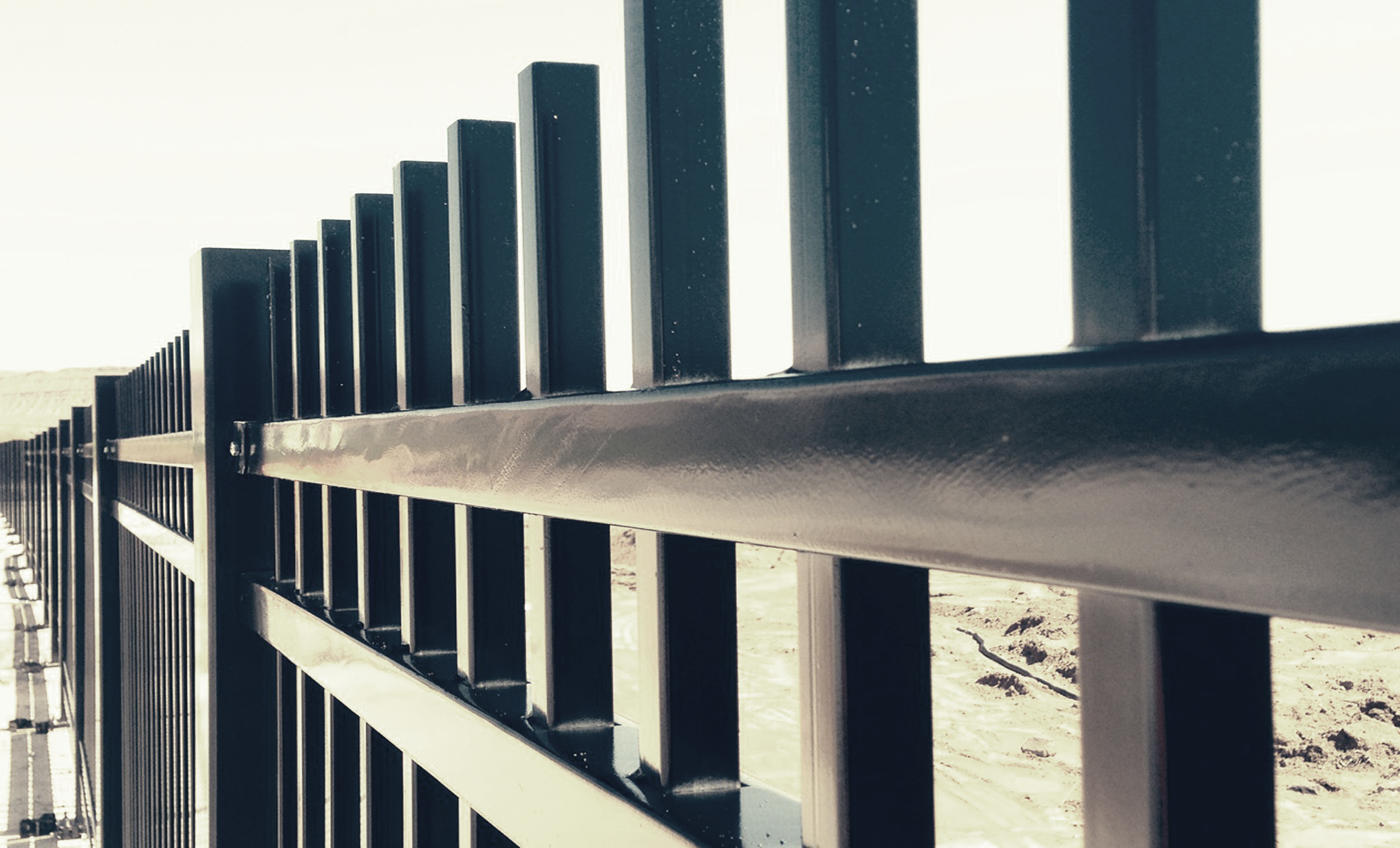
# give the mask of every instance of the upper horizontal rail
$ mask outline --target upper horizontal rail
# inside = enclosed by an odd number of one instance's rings
[[[196,451],[195,439],[192,431],[187,430],[163,434],[115,439],[106,442],[106,446],[112,450],[112,459],[123,462],[189,468],[193,468]]]
[[[602,845],[699,846],[651,814],[477,710],[263,585],[249,584],[247,615],[253,631],[423,768],[521,845]],[[546,799],[556,815],[540,815],[537,803],[525,799]]]
[[[265,476],[839,555],[940,567],[1222,607],[1391,629],[1400,628],[1400,572],[1392,566],[1400,541],[1400,392],[1400,324],[1333,330],[1164,341],[1025,358],[891,368],[411,412],[266,423],[251,468]]]

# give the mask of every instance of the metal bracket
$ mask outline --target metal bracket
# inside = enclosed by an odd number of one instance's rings
[[[229,443],[229,453],[236,461],[236,470],[239,475],[250,475],[260,435],[258,422],[235,421],[235,438]]]

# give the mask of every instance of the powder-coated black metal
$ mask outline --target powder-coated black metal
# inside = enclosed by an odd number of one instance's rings
[[[1078,0],[1070,6],[1073,243],[1076,339],[1081,343],[1129,342],[1159,336],[1256,330],[1259,326],[1260,254],[1257,7],[1255,3],[1106,3]],[[1272,699],[1268,620],[1258,616],[1083,592],[1080,599],[1086,840],[1090,845],[1274,844]],[[1228,680],[1232,720],[1223,722],[1210,708]]]
[[[401,162],[394,173],[395,328],[398,404],[403,409],[449,405],[452,401],[451,313],[447,164],[431,162]],[[455,612],[450,601],[454,593],[445,590],[453,578],[452,550],[446,544],[452,537],[452,508],[401,499],[399,506],[401,593],[400,618],[403,642],[414,652],[444,652],[453,646]]]
[[[318,267],[318,244],[310,240],[295,240],[291,245],[290,286],[291,290],[292,418],[313,418],[322,415],[320,381],[320,323]],[[293,490],[293,512],[294,586],[311,603],[324,606],[324,537],[322,529],[322,494],[320,486],[296,484]]]
[[[1083,346],[1121,341],[1126,326],[1134,338],[1258,329],[1259,323],[1260,225],[1259,166],[1258,4],[1254,0],[1163,2],[1156,0],[1074,0],[1069,7],[1072,229],[1075,288],[1075,340]]]
[[[326,846],[327,739],[325,721],[325,690],[300,669],[297,673],[296,694],[296,724],[297,826],[298,846]]]
[[[294,389],[293,304],[289,263],[269,260],[267,269],[269,293],[269,357],[272,391],[272,417],[279,420],[292,418]],[[278,580],[295,586],[297,546],[297,503],[300,489],[291,481],[275,481],[273,487],[274,574]]]
[[[634,385],[642,387],[665,383],[729,378],[730,362],[727,340],[729,325],[727,207],[722,13],[720,0],[624,0],[626,56]]]
[[[519,75],[524,263],[524,350],[526,389],[534,396],[605,391],[598,67],[557,63],[533,63]],[[526,677],[531,683],[532,705],[547,726],[604,729],[613,723],[611,580],[611,540],[608,526],[531,516],[525,518],[525,591],[533,639]]]
[[[356,413],[389,411],[397,405],[397,372],[395,334],[395,263],[392,195],[360,194],[353,199],[351,224],[354,393]],[[400,597],[398,508],[397,498],[356,490],[356,529],[358,616],[367,633],[378,633],[387,642],[399,645]]]
[[[299,812],[297,764],[298,760],[297,729],[298,724],[297,693],[298,674],[294,664],[279,654],[275,654],[273,671],[276,703],[276,758],[275,779],[277,791],[277,848],[297,848],[298,816]]]
[[[793,0],[787,3],[789,139],[794,327],[794,367],[804,370],[909,362],[922,359],[918,101],[915,2],[860,3],[849,0]]]
[[[514,125],[506,122],[456,121],[448,129],[448,206],[449,224],[452,403],[457,404],[509,400],[519,391],[519,338]],[[438,582],[435,597],[442,605],[439,620],[449,622],[454,630],[449,647],[456,649],[455,672],[473,685],[521,684],[524,680],[524,604],[522,518],[517,514],[423,505],[438,514],[439,538],[455,538],[455,594],[447,592],[448,580]],[[447,804],[441,795],[428,785],[420,803]]]
[[[523,339],[526,388],[535,396],[595,392],[604,389],[603,263],[598,68],[593,65],[535,62],[519,74],[523,272],[524,276]]]
[[[354,330],[352,312],[351,228],[349,220],[322,220],[319,225],[318,258],[321,404],[326,415],[347,415],[354,413]],[[321,494],[323,573],[322,581],[327,609],[353,617],[358,604],[356,496],[354,491],[338,487],[322,487]]]
[[[397,406],[395,319],[394,198],[389,194],[356,194],[352,201],[351,234],[353,347],[353,362],[357,377],[354,387],[355,413],[389,411]]]
[[[270,494],[265,483],[240,476],[227,448],[237,420],[265,420],[270,417],[271,392],[268,356],[271,341],[267,330],[268,261],[287,262],[286,251],[206,249],[194,258],[192,302],[198,304],[190,334],[192,429],[203,436],[194,472],[194,538],[201,571],[194,583],[194,840],[195,844],[272,844],[275,838],[276,783],[270,779],[275,765],[275,706],[268,680],[273,652],[249,632],[237,612],[241,599],[235,585],[243,572],[271,569]],[[238,744],[223,744],[215,740],[238,740]]]
[[[94,644],[93,655],[94,703],[95,735],[89,738],[88,761],[93,787],[93,813],[104,837],[104,845],[122,846],[123,820],[122,723],[119,719],[122,700],[122,667],[118,647],[121,643],[118,597],[118,529],[115,519],[102,507],[116,498],[116,462],[103,451],[94,451],[92,474],[93,501],[89,507],[92,525],[93,590],[92,597]],[[92,410],[92,443],[99,446],[116,431],[116,377],[99,376],[94,379],[94,400]]]
[[[447,198],[450,277],[448,289],[451,357],[451,403],[511,400],[519,391],[519,340],[514,123],[459,119],[448,128]]]
[[[797,371],[828,373],[716,386],[679,386],[728,377],[721,3],[635,0],[626,4],[630,131],[637,394],[603,396],[595,70],[535,64],[522,77],[528,399],[517,403],[513,153],[509,124],[459,122],[450,132],[449,165],[404,163],[394,198],[357,195],[351,220],[321,230],[316,267],[291,274],[292,251],[209,251],[198,258],[193,370],[185,335],[98,393],[90,446],[81,414],[0,450],[0,504],[29,549],[65,680],[105,691],[68,700],[94,776],[95,822],[108,845],[325,844],[511,843],[821,845],[930,843],[926,565],[1079,585],[1087,845],[1270,844],[1274,841],[1268,613],[1395,629],[1396,402],[1382,390],[1400,373],[1400,326],[1259,336],[1258,8],[1252,3],[1073,0],[1070,10],[1076,341],[1104,349],[996,362],[920,366],[915,15],[912,3],[788,3]],[[789,799],[737,782],[733,538],[818,552],[800,558],[805,819]],[[640,528],[641,589],[643,730],[609,725],[607,521]],[[528,568],[536,656],[524,665],[521,576]],[[245,568],[292,578],[294,585],[244,583]],[[530,560],[522,562],[522,513],[528,513]],[[294,480],[240,479],[252,467]],[[1214,712],[1228,687],[1230,721]]]
[[[730,369],[722,4],[714,1],[630,0],[624,4],[630,187],[633,356],[634,384],[639,387],[729,378]],[[637,537],[638,620],[641,663],[641,755],[644,764],[666,788],[725,788],[738,783],[737,630],[733,544],[642,534]]]
[[[1391,594],[1390,552],[1400,543],[1400,527],[1379,519],[1395,507],[1400,471],[1388,422],[1397,414],[1397,399],[1367,388],[1400,378],[1400,325],[1278,334],[1249,334],[979,362],[907,366],[380,416],[264,425],[259,473],[500,508],[867,558],[1100,588],[1163,599],[1393,629],[1400,611]]]
[[[327,729],[325,770],[327,783],[326,829],[328,848],[358,848],[360,844],[360,758],[359,743],[360,721],[353,713],[328,693],[325,697],[325,720]]]
[[[360,781],[361,837],[364,845],[400,848],[403,834],[403,757],[400,751],[361,718],[360,725],[360,752],[361,762]]]
[[[818,371],[876,363],[919,363],[923,351],[919,214],[916,3],[865,4],[830,0],[788,2],[789,111],[792,223],[794,365],[799,370]],[[800,692],[803,765],[803,843],[809,846],[933,843],[933,780],[928,577],[921,569],[805,553],[798,558]]]
[[[395,341],[397,353],[397,406],[401,409],[447,406],[452,403],[452,387],[450,273],[448,217],[448,165],[440,162],[400,162],[394,170],[393,218],[395,261]]]

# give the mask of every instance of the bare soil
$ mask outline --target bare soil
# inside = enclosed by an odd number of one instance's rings
[[[1077,595],[1073,590],[934,571],[930,578],[936,817],[940,846],[1073,846],[1082,844],[1081,762],[1078,695]],[[1278,830],[1281,847],[1400,845],[1400,651],[1400,636],[1276,618],[1272,624]],[[741,712],[741,765],[746,777],[797,797],[800,791],[795,553],[738,546],[739,659]],[[632,530],[613,530],[616,701],[620,718],[636,715],[636,599]]]

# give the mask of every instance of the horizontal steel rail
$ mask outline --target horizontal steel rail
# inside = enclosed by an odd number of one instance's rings
[[[523,845],[605,845],[694,846],[706,844],[676,832],[649,812],[453,696],[264,585],[249,584],[247,614],[256,633],[412,759]],[[532,798],[547,798],[552,814],[541,815]]]
[[[110,509],[112,515],[120,525],[134,536],[143,544],[187,577],[197,579],[195,547],[193,541],[168,528],[135,508],[120,502],[112,502]]]
[[[112,458],[121,462],[187,468],[193,468],[196,448],[196,442],[193,432],[187,430],[161,434],[114,439],[107,442],[106,446],[112,451]]]
[[[252,466],[264,476],[810,551],[1088,587],[1161,599],[1392,629],[1400,625],[1400,574],[1392,566],[1400,541],[1400,453],[1392,423],[1400,418],[1400,396],[1367,388],[1400,381],[1400,324],[1360,328],[1163,342],[1029,358],[892,368],[570,398],[265,424]]]

